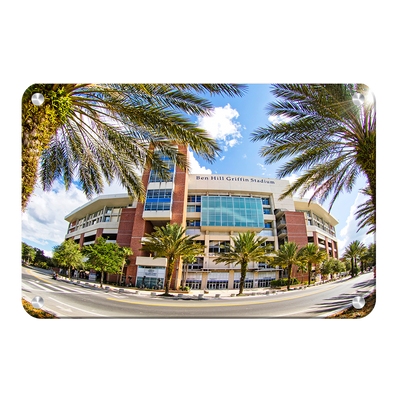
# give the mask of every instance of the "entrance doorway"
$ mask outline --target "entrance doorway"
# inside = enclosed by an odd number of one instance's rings
[[[138,266],[137,278],[136,279],[135,286],[139,288],[157,289],[161,289],[164,287],[165,277],[165,273],[166,269],[163,267],[148,267]]]
[[[228,287],[228,281],[224,281],[226,280],[222,281],[208,281],[207,284],[207,289],[214,290],[223,289],[227,289]]]

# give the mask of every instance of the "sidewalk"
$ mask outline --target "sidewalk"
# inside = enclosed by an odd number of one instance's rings
[[[99,283],[82,279],[74,279],[73,277],[71,282],[68,277],[58,275],[57,280],[83,287],[87,287],[106,292],[123,293],[129,295],[155,297],[163,294],[165,290],[146,290],[128,287],[119,287],[103,284],[103,289],[101,288]],[[188,292],[178,293],[170,293],[171,296],[181,298],[213,299],[220,298],[236,298],[238,293],[239,289],[227,289],[203,290],[195,289]],[[287,293],[287,289],[276,289],[268,287],[263,288],[254,288],[244,289],[243,294],[245,296],[264,296],[277,295],[281,293]],[[311,285],[310,287],[318,286],[345,280],[351,278],[347,276],[341,279],[333,281],[328,281]],[[290,290],[290,292],[294,292],[306,290],[309,286],[302,286]],[[38,271],[51,275],[51,271],[34,268]]]
[[[134,288],[110,286],[103,284],[103,288],[100,288],[100,284],[96,282],[89,282],[86,280],[73,279],[71,282],[68,277],[58,276],[57,280],[73,285],[83,287],[89,288],[107,293],[116,293],[131,296],[154,297],[162,295],[165,291],[161,290],[146,290]],[[186,299],[195,299],[199,300],[206,299],[232,299],[237,298],[238,289],[226,289],[222,290],[192,290],[182,293],[170,293],[171,297]],[[287,290],[279,290],[266,287],[268,288],[259,288],[245,289],[242,295],[251,297],[258,296],[266,298],[288,292]],[[325,318],[335,314],[352,306],[348,305],[343,308],[328,312],[312,318]],[[327,281],[323,283],[319,283],[310,287],[331,284],[350,279],[350,275],[334,281]],[[43,273],[49,275],[49,279],[51,279],[52,272],[33,267],[36,272]],[[289,293],[301,292],[309,287],[305,286],[291,289]],[[359,294],[365,298],[376,288],[374,287],[366,293]]]
[[[86,280],[74,279],[73,278],[71,283],[68,277],[58,276],[57,280],[62,280],[68,283],[85,287],[93,288],[97,290],[102,290],[106,292],[122,293],[132,295],[155,297],[163,294],[165,290],[152,290],[150,289],[146,290],[128,287],[119,287],[103,284],[103,289],[100,288],[100,284],[96,282],[90,282]],[[178,293],[170,292],[170,295],[174,297],[206,299],[225,298],[234,298],[237,296],[239,289],[203,290],[195,289],[188,292]],[[243,294],[245,296],[263,296],[276,295],[282,293],[287,293],[287,289],[276,289],[268,287],[263,288],[254,288],[244,289]],[[303,286],[291,289],[290,292],[307,290],[308,286]],[[311,286],[312,287],[339,281],[340,280],[328,281],[324,283],[318,283]],[[342,280],[347,279],[347,277],[343,279]]]
[[[150,289],[146,290],[128,287],[119,287],[103,284],[103,289],[100,288],[100,284],[96,282],[90,282],[86,280],[72,279],[72,283],[68,278],[59,275],[56,280],[62,281],[83,287],[93,288],[97,290],[102,290],[106,292],[122,293],[132,295],[147,296],[152,297],[163,294],[165,290],[152,290]],[[169,295],[176,297],[182,297],[186,298],[190,297],[195,298],[227,298],[236,297],[239,289],[233,289],[227,290],[191,290],[188,292],[177,293],[173,292]],[[252,289],[246,289],[242,294],[251,296],[276,294],[285,291],[280,291],[270,288],[256,288]]]

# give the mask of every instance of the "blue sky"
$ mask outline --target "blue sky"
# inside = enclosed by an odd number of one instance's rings
[[[246,93],[243,97],[229,97],[215,96],[209,97],[214,106],[214,113],[209,117],[191,117],[195,121],[217,140],[222,149],[220,156],[212,165],[200,158],[190,153],[191,173],[205,173],[253,176],[276,178],[276,172],[279,164],[265,165],[263,159],[258,155],[262,142],[251,143],[250,138],[252,133],[259,127],[263,127],[273,122],[268,116],[265,109],[268,103],[273,101],[274,97],[270,92],[270,86],[265,84],[250,84]],[[22,217],[22,240],[29,245],[43,249],[49,256],[53,246],[60,244],[64,238],[68,225],[63,217],[88,200],[76,184],[67,192],[63,189],[62,184],[58,182],[54,186],[52,191],[45,193],[37,187],[26,211]],[[339,252],[343,253],[343,249],[353,240],[363,240],[367,245],[374,240],[372,235],[365,236],[366,229],[357,233],[357,225],[354,215],[357,205],[362,203],[364,198],[358,191],[365,186],[365,179],[360,177],[354,190],[350,193],[344,193],[336,200],[331,212],[340,222],[336,227],[336,232],[339,244]],[[110,186],[105,189],[104,194],[126,192],[117,182],[113,182]],[[291,176],[286,178],[292,181],[296,176]],[[323,205],[328,209],[329,200]]]

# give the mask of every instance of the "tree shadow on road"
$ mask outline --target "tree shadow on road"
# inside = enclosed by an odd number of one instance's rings
[[[352,295],[348,294],[346,295],[342,295],[340,296],[327,299],[323,302],[318,303],[314,306],[312,307],[316,310],[309,310],[308,313],[311,314],[319,314],[322,312],[326,313],[329,312],[338,310],[344,307],[350,306],[352,305],[352,301],[355,296],[351,294]]]

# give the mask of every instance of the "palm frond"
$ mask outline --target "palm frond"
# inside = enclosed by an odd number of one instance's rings
[[[356,91],[364,93],[367,89],[365,85],[341,84],[283,84],[273,86],[272,92],[278,99],[267,107],[268,114],[286,118],[285,122],[257,129],[252,135],[252,141],[262,141],[266,143],[259,150],[267,165],[288,159],[277,171],[277,178],[283,178],[294,173],[301,173],[300,177],[283,193],[282,198],[298,192],[302,195],[311,190],[313,194],[311,199],[318,198],[321,202],[331,196],[330,209],[341,192],[353,190],[358,175],[364,174],[368,180],[371,190],[372,206],[376,207],[375,194],[376,118],[374,105],[365,103],[360,107],[355,105],[351,98]]]
[[[105,182],[109,183],[118,178],[133,198],[143,199],[143,186],[140,181],[137,171],[149,166],[163,177],[168,177],[168,169],[161,157],[153,156],[151,152],[156,151],[168,157],[184,170],[188,170],[188,162],[184,154],[178,151],[177,145],[189,146],[195,153],[209,162],[214,162],[220,151],[220,147],[206,132],[190,121],[186,114],[205,115],[211,111],[213,104],[199,95],[203,93],[220,94],[231,96],[243,95],[246,89],[244,85],[217,84],[95,84],[50,84],[34,85],[24,93],[22,110],[23,132],[22,138],[23,146],[30,145],[29,151],[23,152],[23,170],[33,170],[33,178],[24,183],[23,173],[23,207],[25,207],[36,180],[36,170],[39,156],[41,164],[40,178],[44,188],[48,190],[56,179],[63,177],[67,189],[71,184],[73,179],[77,177],[85,193],[89,197],[102,192]],[[30,108],[30,94],[36,90],[44,93],[45,99],[44,108]],[[35,143],[36,131],[45,130],[44,122],[53,129],[43,143]],[[28,164],[28,160],[37,152],[37,156]]]

